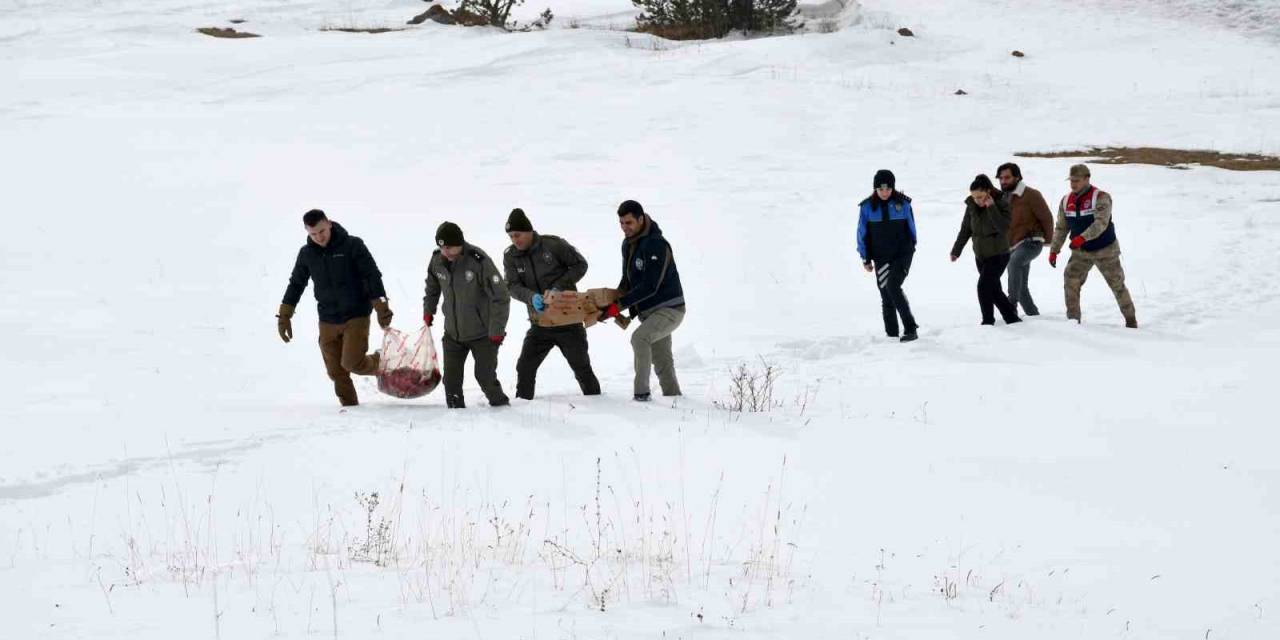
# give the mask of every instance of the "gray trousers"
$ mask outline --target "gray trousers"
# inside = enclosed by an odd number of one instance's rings
[[[664,396],[676,396],[681,395],[672,352],[672,334],[681,324],[685,316],[685,308],[660,308],[641,318],[641,325],[632,333],[631,340],[634,356],[635,377],[633,389],[635,395],[649,394],[651,372],[655,370]]]
[[[443,381],[445,389],[447,408],[466,408],[463,393],[464,364],[469,353],[473,358],[474,376],[491,406],[499,406],[509,404],[509,399],[503,391],[496,374],[499,347],[487,338],[463,342],[455,340],[446,333],[442,339],[443,363]]]
[[[1038,309],[1031,295],[1028,284],[1030,267],[1031,263],[1041,254],[1045,243],[1028,239],[1023,241],[1011,252],[1008,268],[1007,298],[1016,306],[1021,305],[1024,312],[1028,315],[1039,315]]]

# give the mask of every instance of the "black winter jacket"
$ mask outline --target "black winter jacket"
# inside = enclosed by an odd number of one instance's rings
[[[282,303],[297,306],[310,278],[313,284],[320,322],[340,324],[356,318],[368,316],[372,310],[372,300],[386,296],[380,272],[369,250],[361,239],[350,235],[339,223],[333,222],[330,242],[322,248],[309,238],[298,254]]]

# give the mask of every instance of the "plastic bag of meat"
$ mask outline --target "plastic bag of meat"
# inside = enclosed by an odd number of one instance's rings
[[[436,388],[441,380],[441,373],[432,335],[429,327],[425,326],[417,332],[410,334],[391,328],[385,332],[382,344],[380,361],[376,375],[378,390],[395,398],[409,399],[418,398],[426,395]]]

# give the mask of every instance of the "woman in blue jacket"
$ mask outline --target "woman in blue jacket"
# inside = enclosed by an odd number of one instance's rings
[[[874,192],[860,203],[857,233],[857,248],[866,272],[875,272],[882,303],[882,309],[886,334],[890,337],[900,337],[900,342],[909,342],[917,339],[917,325],[902,287],[909,272],[917,241],[916,227],[910,198],[896,189],[896,179],[891,171],[882,169],[876,172],[873,183]],[[899,317],[903,332],[899,334]]]

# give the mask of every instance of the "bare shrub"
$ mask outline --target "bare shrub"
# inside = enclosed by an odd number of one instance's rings
[[[731,371],[729,395],[727,400],[714,402],[717,407],[733,412],[761,413],[770,411],[782,405],[774,400],[774,390],[776,382],[782,371],[761,356],[759,368],[754,368],[743,362]]]

